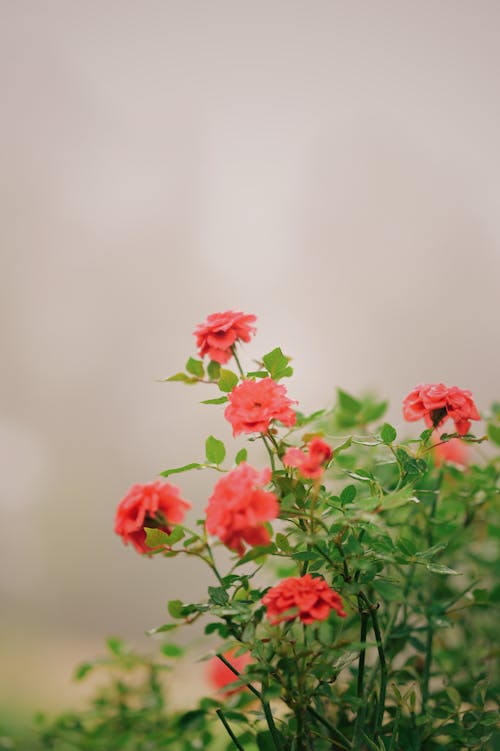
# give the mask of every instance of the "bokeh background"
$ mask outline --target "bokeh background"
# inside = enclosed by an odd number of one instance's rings
[[[401,425],[400,400],[419,380],[441,381],[472,389],[481,408],[500,396],[498,329],[500,278],[500,6],[497,1],[433,0],[211,2],[147,0],[2,0],[0,31],[2,114],[0,329],[2,341],[1,388],[0,704],[44,708],[76,703],[70,676],[75,663],[99,653],[104,636],[115,634],[143,647],[145,630],[166,621],[166,600],[203,596],[207,575],[195,561],[141,559],[112,533],[115,506],[133,482],[151,480],[161,469],[201,458],[205,436],[230,437],[220,409],[197,403],[211,394],[157,380],[181,369],[194,350],[193,327],[212,311],[236,308],[259,316],[259,336],[244,350],[247,360],[279,345],[293,357],[296,374],[288,389],[305,411],[331,403],[337,384],[353,392],[371,388],[393,400],[392,420]],[[199,472],[177,478],[197,517],[204,510],[214,477]]]

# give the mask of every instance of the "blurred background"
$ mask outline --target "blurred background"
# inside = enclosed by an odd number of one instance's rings
[[[145,630],[166,621],[166,600],[202,597],[207,581],[204,569],[194,561],[142,559],[113,534],[114,509],[131,484],[152,479],[163,469],[203,458],[205,436],[230,437],[220,409],[198,404],[212,393],[157,381],[179,370],[195,351],[192,330],[211,312],[233,308],[258,315],[258,335],[243,355],[247,362],[278,345],[294,358],[295,376],[288,389],[305,412],[332,402],[337,384],[355,393],[370,388],[393,400],[391,419],[401,425],[400,400],[418,381],[442,381],[471,389],[482,409],[500,395],[498,329],[500,277],[500,96],[500,4],[486,0],[342,2],[202,2],[158,0],[1,0],[2,118],[0,323],[2,355],[0,546],[0,706],[22,703],[30,709],[75,704],[76,689],[70,688],[73,664],[99,653],[104,637],[113,633],[143,647]],[[197,473],[177,478],[197,517],[203,513],[214,477]]]

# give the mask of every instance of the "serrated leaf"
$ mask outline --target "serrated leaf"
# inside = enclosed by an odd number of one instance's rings
[[[226,455],[226,450],[223,442],[217,439],[211,435],[206,440],[205,446],[207,462],[219,465],[223,462]]]
[[[237,384],[239,379],[237,375],[232,371],[225,369],[221,369],[218,385],[220,390],[226,393],[231,392]]]
[[[248,453],[246,448],[241,448],[237,453],[235,459],[235,464],[238,465],[247,460]]]
[[[167,657],[174,658],[182,657],[185,650],[180,646],[176,644],[172,643],[163,643],[160,649],[163,655]]]
[[[393,443],[397,436],[397,431],[393,426],[388,423],[384,423],[381,429],[380,433],[382,440],[385,444],[389,445]]]
[[[200,403],[205,404],[214,405],[223,404],[227,402],[228,400],[227,396],[222,396],[216,398],[204,400]]]
[[[190,357],[186,364],[186,368],[187,372],[198,378],[203,378],[204,374],[204,368],[203,364],[201,360],[197,360],[191,357]]]
[[[493,423],[488,423],[487,432],[488,436],[492,442],[499,446],[500,446],[500,426]]]
[[[205,467],[199,463],[189,463],[191,464],[184,465],[180,467],[167,469],[161,472],[159,476],[167,477],[173,474],[182,473],[194,469],[202,469]]]
[[[338,402],[342,410],[351,414],[356,415],[360,411],[362,407],[362,403],[357,399],[343,390],[338,387],[337,392]]]
[[[210,361],[207,368],[207,372],[210,379],[216,381],[220,377],[221,366],[218,362],[214,361]]]
[[[263,356],[263,362],[271,377],[272,378],[277,381],[284,377],[288,377],[293,374],[293,370],[289,365],[290,358],[284,355],[281,348],[277,347],[270,352]]]

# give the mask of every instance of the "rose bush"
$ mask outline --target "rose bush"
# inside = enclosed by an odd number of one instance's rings
[[[205,441],[206,456],[162,472],[163,479],[193,470],[217,473],[206,498],[189,499],[197,514],[193,526],[183,524],[188,505],[177,487],[159,482],[134,486],[118,506],[115,531],[144,556],[196,556],[214,577],[205,598],[197,602],[171,600],[168,604],[170,621],[152,630],[162,641],[162,657],[169,662],[182,652],[171,636],[183,624],[202,623],[208,640],[209,676],[219,691],[172,719],[162,737],[145,733],[132,749],[243,749],[247,751],[457,751],[492,751],[500,745],[497,731],[499,682],[495,649],[500,589],[494,565],[498,557],[500,465],[500,404],[483,411],[487,436],[470,434],[472,422],[482,419],[470,391],[437,383],[416,386],[402,402],[406,421],[423,420],[427,428],[414,437],[401,437],[404,427],[383,422],[388,403],[354,396],[339,388],[334,406],[305,415],[280,381],[293,375],[288,357],[278,347],[244,369],[238,343],[250,341],[256,317],[230,310],[212,315],[194,331],[201,360],[190,357],[184,370],[168,379],[215,390],[203,403],[221,411],[216,419],[228,421],[235,436],[247,435],[248,447],[232,452],[212,434]],[[236,370],[222,368],[232,359]],[[482,450],[488,435],[491,449]],[[443,432],[451,423],[456,432]]]

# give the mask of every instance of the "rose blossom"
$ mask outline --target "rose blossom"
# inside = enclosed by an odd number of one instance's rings
[[[146,543],[146,534],[143,528],[149,526],[158,528],[169,534],[172,526],[183,521],[186,509],[190,508],[190,504],[180,498],[180,489],[168,483],[160,481],[155,481],[142,485],[137,483],[131,487],[127,494],[120,502],[117,509],[115,519],[115,532],[122,537],[125,544],[131,542],[140,553],[147,553],[152,550]]]
[[[231,358],[233,345],[238,341],[249,342],[256,329],[252,325],[256,320],[256,315],[247,315],[238,311],[228,311],[209,315],[204,323],[199,324],[193,333],[197,339],[197,345],[201,358],[208,354],[211,360],[224,364]]]
[[[454,421],[456,430],[460,435],[464,435],[470,430],[471,420],[481,420],[480,416],[472,398],[472,392],[455,387],[446,387],[443,383],[438,384],[422,384],[415,387],[403,401],[403,416],[409,421],[414,421],[423,418],[429,427],[440,427],[449,417]]]
[[[244,542],[251,546],[269,544],[270,537],[264,522],[276,518],[279,513],[279,504],[275,494],[261,488],[271,479],[271,470],[267,468],[260,472],[244,462],[217,482],[206,509],[207,527],[208,532],[220,538],[225,545],[242,556],[245,550]]]
[[[345,617],[342,600],[339,594],[330,588],[322,577],[312,577],[309,573],[299,577],[292,577],[284,580],[269,590],[262,599],[263,604],[267,607],[267,617],[273,625],[285,621],[292,620],[297,617],[305,624],[310,624],[316,621],[322,621],[328,618],[330,611],[334,610],[341,617]]]
[[[226,686],[239,679],[219,658],[215,656],[208,662],[207,671],[207,677],[211,684],[227,696],[243,691],[245,686],[236,686],[230,689],[223,690]],[[241,674],[247,665],[251,662],[251,655],[247,652],[238,656],[234,655],[236,650],[232,649],[222,655]]]
[[[331,459],[333,454],[331,447],[321,439],[317,437],[312,439],[308,445],[308,454],[300,449],[293,447],[288,449],[282,460],[284,465],[298,468],[303,477],[313,479],[321,478],[324,469],[323,465]]]
[[[232,424],[234,436],[244,433],[258,432],[266,434],[272,420],[278,420],[284,425],[290,427],[296,423],[296,415],[291,405],[295,403],[286,396],[286,387],[277,383],[270,377],[258,380],[245,380],[228,395],[229,403],[225,410],[225,417]]]

